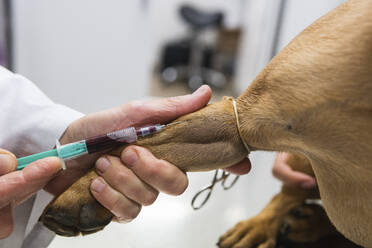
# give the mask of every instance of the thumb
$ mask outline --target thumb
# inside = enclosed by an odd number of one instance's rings
[[[14,228],[13,211],[11,204],[10,204],[0,209],[0,239],[3,239],[9,236],[12,232]]]
[[[59,158],[55,157],[49,157],[35,162],[29,165],[24,169],[22,171],[18,171],[7,174],[0,177],[0,208],[5,206],[12,202],[18,203],[26,199],[30,195],[35,193],[42,188],[60,171],[61,167],[61,163]]]
[[[15,155],[8,151],[3,149],[0,149],[0,176],[11,172],[15,170],[17,164]]]
[[[147,101],[143,102],[139,101],[124,106],[124,112],[128,113],[128,119],[137,124],[137,125],[151,123],[161,123],[168,122],[175,119],[180,116],[193,112],[207,105],[211,97],[212,92],[209,86],[203,85],[196,91],[192,94],[187,95],[168,98],[152,101]]]

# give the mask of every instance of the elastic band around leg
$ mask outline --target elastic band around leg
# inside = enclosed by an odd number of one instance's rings
[[[234,98],[229,98],[232,100],[234,112],[235,117],[238,131],[240,138],[242,142],[248,153],[249,154],[251,150],[248,145],[243,138],[241,131],[241,128],[238,114],[236,101],[235,100]]]

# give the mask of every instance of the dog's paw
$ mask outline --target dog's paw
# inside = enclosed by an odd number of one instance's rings
[[[284,218],[278,237],[278,239],[284,240],[288,240],[292,242],[301,243],[306,243],[318,241],[319,239],[328,235],[335,234],[336,230],[331,223],[323,208],[317,204],[304,204],[300,206],[292,209]]]
[[[223,236],[221,236],[217,244],[218,248],[274,248],[276,244],[276,236],[278,232],[280,226],[275,218],[267,217],[263,217],[257,216],[252,218],[245,221],[240,222],[231,229],[226,232]]]
[[[40,220],[44,225],[57,234],[63,236],[76,236],[80,234],[84,235],[96,232],[103,229],[106,225],[110,223],[113,216],[111,212],[98,203],[89,192],[89,186],[92,179],[97,176],[97,175],[92,171],[80,179],[76,182],[62,194],[54,199],[45,209],[44,212],[40,218]]]
[[[285,247],[301,247],[298,245],[308,245],[313,244],[325,236],[332,235],[337,232],[330,222],[323,208],[316,204],[305,204],[294,208],[282,215],[277,213],[270,214],[264,211],[257,216],[239,223],[225,234],[220,239],[217,245],[221,248],[262,248]],[[295,244],[298,246],[291,246]]]
[[[276,241],[277,245],[276,248],[326,248],[330,247],[345,248],[362,248],[348,240],[333,227],[324,209],[320,205],[314,204],[305,204],[294,208],[285,215],[285,216]]]

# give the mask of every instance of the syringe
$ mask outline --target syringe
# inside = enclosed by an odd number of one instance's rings
[[[56,145],[56,149],[51,150],[31,155],[17,159],[17,170],[21,170],[31,163],[35,161],[43,158],[55,156],[61,158],[62,164],[63,169],[67,169],[63,161],[79,157],[86,154],[90,154],[106,150],[112,148],[119,145],[128,144],[132,143],[137,141],[138,137],[144,137],[158,132],[162,130],[166,125],[157,124],[145,127],[139,128],[130,127],[128,128],[112,132],[72,143],[66,144],[61,146],[57,139]]]

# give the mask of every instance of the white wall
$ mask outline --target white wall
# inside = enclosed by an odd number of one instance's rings
[[[66,0],[62,1],[54,0],[15,0],[15,49],[16,70],[32,80],[54,100],[65,104],[84,112],[92,112],[144,97],[146,84],[148,80],[149,57],[151,52],[151,38],[149,34],[148,17],[143,9],[140,1],[131,1],[109,0],[105,1],[81,0]]]
[[[283,24],[280,37],[278,49],[280,50],[286,45],[300,32],[317,19],[336,7],[337,6],[346,1],[347,0],[314,0],[310,1],[302,0],[285,0],[287,1],[284,18],[283,19]]]
[[[243,16],[242,28],[243,32],[243,37],[238,60],[239,60],[237,74],[237,88],[239,92],[243,92],[257,75],[270,60],[274,42],[276,23],[278,19],[279,9],[281,1],[263,0],[257,1],[249,0],[246,5]]]

